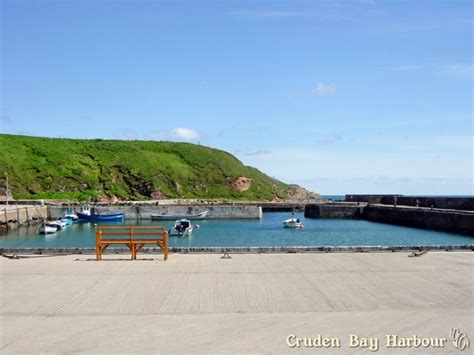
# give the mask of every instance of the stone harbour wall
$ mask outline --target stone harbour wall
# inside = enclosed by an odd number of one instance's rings
[[[329,203],[327,204],[321,204],[307,205],[305,209],[305,217],[313,218],[344,219],[357,219],[361,218],[363,207],[356,204]]]
[[[336,218],[359,219],[375,222],[406,226],[411,227],[435,230],[474,236],[474,211],[464,211],[429,208],[404,206],[377,205],[334,203],[323,204],[307,205],[305,209],[305,217],[310,218]]]
[[[410,208],[374,206],[367,206],[364,210],[362,218],[369,221],[385,223],[405,226],[419,228],[443,231],[468,235],[474,236],[474,213],[469,213],[458,211],[452,211],[421,208]]]
[[[175,205],[136,205],[128,206],[116,205],[118,206],[110,205],[107,206],[101,205],[99,206],[93,206],[92,213],[109,214],[125,213],[125,219],[150,219],[152,214],[163,214],[176,215],[191,214],[209,211],[208,219],[262,219],[262,207],[254,205],[201,205],[197,206]],[[63,214],[67,207],[57,206],[49,206],[48,209],[49,218],[54,219]]]
[[[374,204],[380,204],[393,205],[396,197],[397,205],[412,206],[416,206],[418,200],[418,207],[432,207],[442,209],[450,209],[474,211],[474,197],[465,196],[465,197],[421,196],[388,195],[372,195],[354,194],[352,195],[346,195],[345,200],[348,202],[354,202]]]
[[[34,206],[12,205],[4,205],[0,207],[0,234],[16,228],[22,225],[29,224],[36,224],[47,218],[48,214],[47,207],[45,206]]]

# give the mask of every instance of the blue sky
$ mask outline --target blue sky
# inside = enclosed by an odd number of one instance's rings
[[[231,152],[244,162],[284,181],[298,183],[322,194],[367,193],[440,194],[473,194],[472,53],[473,13],[471,1],[356,1],[213,1],[103,0],[51,1],[1,0],[1,103],[0,132],[55,137],[170,140],[197,142]]]

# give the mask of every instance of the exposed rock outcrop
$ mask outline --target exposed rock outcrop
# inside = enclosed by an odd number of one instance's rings
[[[165,195],[158,189],[154,191],[150,194],[151,199],[156,200],[160,200],[165,199]]]
[[[322,201],[323,199],[320,194],[312,192],[298,185],[294,184],[289,184],[288,201],[295,202],[305,203],[310,202],[315,202]]]
[[[232,185],[237,191],[242,192],[246,191],[250,188],[252,183],[250,179],[246,177],[242,176],[241,176],[231,183],[233,184]]]

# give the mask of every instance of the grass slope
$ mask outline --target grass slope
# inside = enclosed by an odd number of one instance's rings
[[[143,141],[96,140],[46,138],[0,134],[0,173],[8,172],[11,190],[14,198],[43,198],[84,200],[105,196],[116,196],[122,199],[149,200],[152,192],[158,190],[162,192],[166,198],[212,198],[258,200],[270,200],[275,196],[282,198],[287,197],[288,185],[274,180],[254,168],[245,166],[231,154],[217,149],[186,143]],[[247,191],[239,192],[231,185],[240,175],[252,179],[251,187]]]

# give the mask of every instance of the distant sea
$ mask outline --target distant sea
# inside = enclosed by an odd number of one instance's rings
[[[323,198],[327,200],[339,201],[343,201],[345,199],[345,195],[322,195]]]
[[[473,198],[474,196],[474,195],[426,195],[420,194],[416,195],[410,194],[406,194],[405,197],[414,197],[412,196],[421,197],[446,197],[467,198]],[[327,200],[340,201],[346,200],[345,199],[345,195],[322,195],[323,198]],[[378,194],[374,194],[372,195],[376,195]]]

